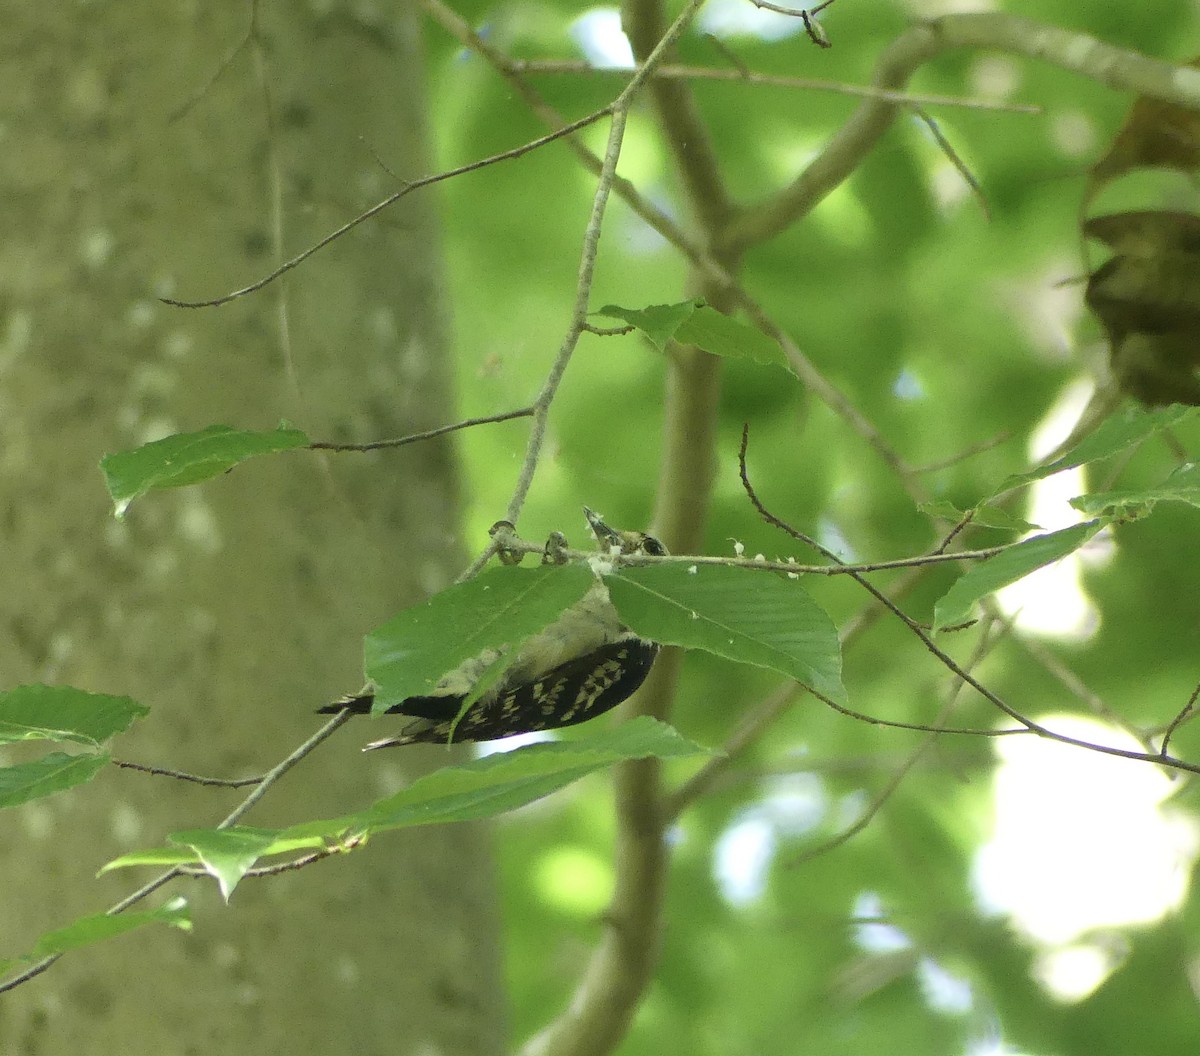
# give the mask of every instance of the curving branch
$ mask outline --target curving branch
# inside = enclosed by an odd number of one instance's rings
[[[912,106],[930,107],[937,106],[1026,114],[1042,114],[1044,109],[1038,105],[934,94],[896,91],[877,87],[828,80],[758,72],[740,66],[734,69],[694,66],[673,63],[660,66],[652,74],[653,79],[709,80],[750,86],[771,87],[822,92],[860,98],[874,98]],[[582,60],[556,60],[512,59],[510,65],[513,72],[528,75],[559,75],[566,74],[599,78],[628,76],[629,70],[618,67],[599,67]],[[737,58],[731,54],[731,61],[738,62]]]
[[[658,127],[675,161],[675,168],[684,186],[685,195],[704,231],[717,230],[726,223],[733,209],[733,203],[724,182],[709,130],[699,111],[695,96],[686,81],[655,78],[650,84],[650,94],[655,107]],[[645,60],[663,36],[666,18],[663,4],[658,0],[625,0],[621,7],[623,29],[631,44],[635,57],[645,66]]]
[[[872,86],[892,91],[902,90],[916,69],[944,53],[959,49],[998,51],[1045,61],[1116,89],[1200,109],[1200,70],[1165,63],[1128,50],[1109,45],[1083,33],[1045,25],[1018,16],[996,13],[949,15],[914,26],[895,40],[878,62]],[[725,243],[733,252],[769,239],[802,218],[852,173],[892,124],[901,107],[884,99],[865,100],[819,155],[785,190],[757,207],[743,211],[724,232]]]

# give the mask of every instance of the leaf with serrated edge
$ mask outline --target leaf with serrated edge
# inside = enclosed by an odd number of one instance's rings
[[[95,746],[112,736],[125,730],[137,719],[147,714],[149,709],[127,697],[93,693],[71,687],[30,684],[0,693],[0,743],[21,740],[47,740],[72,742]]]
[[[726,358],[747,359],[760,363],[791,369],[784,351],[776,341],[750,325],[707,306],[702,306],[681,324],[674,336],[676,340],[682,343],[695,345],[707,352]]]
[[[624,569],[605,578],[611,597],[623,620],[639,635],[661,643],[704,650],[729,659],[778,671],[843,704],[847,700],[841,680],[841,656],[837,631],[829,617],[795,581],[761,572],[721,566],[699,566],[693,574],[678,565]]]
[[[1105,522],[1096,520],[1056,532],[1039,535],[1019,543],[976,565],[958,579],[936,604],[934,614],[934,631],[958,624],[968,619],[975,603],[985,596],[1024,577],[1037,569],[1060,559],[1081,547],[1103,527]]]
[[[1122,516],[1129,515],[1131,506],[1147,512],[1159,501],[1183,502],[1195,506],[1200,506],[1200,465],[1189,463],[1176,470],[1161,484],[1155,487],[1144,489],[1085,494],[1071,499],[1071,505],[1086,515],[1095,516],[1110,510],[1120,511]]]
[[[108,754],[71,755],[54,752],[37,761],[0,768],[0,807],[11,807],[69,789],[89,781],[109,764]]]
[[[186,900],[178,895],[160,908],[143,911],[129,911],[119,914],[96,914],[83,917],[62,928],[43,934],[30,951],[19,958],[10,960],[0,960],[0,972],[7,972],[22,962],[29,962],[56,955],[114,937],[151,923],[164,923],[182,930],[190,930],[192,926]]]
[[[214,425],[197,432],[172,435],[131,450],[105,456],[101,461],[101,468],[118,517],[122,517],[130,502],[152,490],[186,486],[215,477],[251,457],[305,447],[311,442],[301,430],[282,428],[266,431],[237,430],[225,425]]]
[[[364,645],[364,668],[376,689],[373,711],[379,712],[409,696],[428,694],[445,674],[486,649],[513,646],[543,629],[571,605],[578,601],[595,582],[590,569],[576,565],[529,568],[503,567],[490,569],[476,578],[436,594],[426,602],[403,611],[367,636]]]
[[[679,328],[705,302],[696,300],[664,305],[653,305],[638,309],[630,309],[612,305],[603,306],[596,314],[620,320],[637,328],[645,334],[661,352]]]
[[[1132,406],[1104,420],[1087,436],[1065,454],[1051,463],[1030,472],[1009,476],[993,493],[998,495],[1014,487],[1044,478],[1064,470],[1107,458],[1120,453],[1154,435],[1200,413],[1200,409],[1177,404],[1153,409]]]
[[[574,740],[544,742],[494,754],[453,767],[447,767],[414,781],[410,786],[358,812],[337,818],[307,822],[282,830],[247,829],[251,840],[258,841],[269,834],[273,840],[259,851],[260,856],[290,853],[303,849],[319,849],[350,836],[361,839],[379,831],[488,817],[528,804],[606,766],[629,759],[652,757],[671,759],[706,754],[706,750],[682,737],[670,726],[648,717],[639,717],[603,733]],[[161,865],[179,862],[177,850],[135,852],[108,863],[105,870],[145,864]],[[235,827],[221,832],[234,833],[241,831]],[[188,837],[198,841],[198,833],[191,832]]]

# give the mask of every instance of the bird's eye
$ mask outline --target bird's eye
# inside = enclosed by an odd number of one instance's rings
[[[660,541],[653,537],[649,536],[645,536],[642,543],[642,549],[647,555],[654,556],[665,556],[667,552],[666,548]]]

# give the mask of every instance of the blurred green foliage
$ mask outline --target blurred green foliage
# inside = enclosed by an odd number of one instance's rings
[[[921,735],[856,723],[801,698],[720,787],[679,820],[661,972],[620,1053],[745,1056],[986,1052],[1001,1037],[1013,1052],[1059,1056],[1194,1052],[1196,995],[1186,981],[1197,960],[1194,896],[1179,917],[1125,935],[1130,955],[1105,986],[1075,1005],[1055,1002],[1030,977],[1035,951],[976,903],[970,881],[974,851],[987,836],[990,742],[943,738],[864,832],[835,850],[789,868],[788,860],[842,830],[893,775]],[[912,90],[978,97],[986,84],[1009,83],[1011,100],[1043,106],[1041,115],[944,108],[929,111],[984,188],[990,222],[920,121],[901,118],[859,170],[803,222],[748,254],[743,283],[913,466],[938,463],[999,437],[1002,443],[920,478],[931,496],[970,506],[1029,463],[1029,437],[1064,391],[1101,355],[1098,327],[1080,311],[1082,261],[1076,225],[1086,173],[1119,125],[1131,99],[1049,66],[1000,55],[953,54],[918,72]],[[494,413],[530,401],[566,329],[593,180],[558,144],[441,187],[464,415]],[[843,422],[778,369],[734,362],[724,371],[718,481],[705,551],[811,557],[757,518],[738,484],[736,452],[743,422],[750,422],[749,468],[763,501],[781,517],[860,560],[901,557],[932,547],[938,536],[891,471]],[[1196,510],[1176,505],[1116,529],[1116,556],[1084,576],[1101,621],[1093,637],[1050,648],[1126,720],[1166,724],[1194,685],[1200,585],[1193,555],[1200,528]],[[579,542],[584,501],[623,527],[647,522],[657,481],[665,363],[643,337],[583,337],[551,418],[549,448],[519,528],[530,539],[559,528]],[[602,924],[595,915],[614,827],[609,793],[600,777],[499,821],[514,1035],[525,1038],[562,1008]],[[695,91],[735,198],[755,202],[781,185],[853,111],[856,100],[835,94],[704,83]],[[430,28],[433,118],[441,165],[460,164],[515,145],[543,131],[500,77]],[[843,0],[821,16],[834,47],[821,51],[799,34],[772,43],[737,37],[727,42],[750,69],[866,84],[877,56],[910,19],[951,5]],[[947,672],[893,621],[876,624],[846,654],[846,683],[856,710],[901,721],[930,722],[948,691]],[[1200,49],[1200,28],[1190,5],[1164,0],[1136,5],[1045,0],[1002,8],[1180,62]],[[673,303],[691,294],[680,258],[617,201],[607,217],[592,305]],[[716,745],[775,683],[769,675],[707,657],[688,657],[675,722],[687,736]],[[522,58],[577,58],[576,4],[512,2],[458,6],[498,46]],[[470,482],[469,534],[478,539],[503,510],[525,447],[526,422],[509,422],[460,436]],[[1083,707],[1016,643],[1001,643],[981,672],[987,683],[1030,714]],[[621,170],[657,203],[680,218],[686,211],[646,109],[634,114]],[[722,836],[757,819],[771,839],[760,892],[730,900],[713,873]],[[570,118],[603,104],[616,92],[616,77],[538,77],[544,96]],[[905,950],[886,955],[864,946],[854,917],[870,899],[909,939]],[[864,606],[863,592],[843,578],[809,587],[841,626]],[[934,963],[971,986],[970,1008],[947,1010],[923,978],[921,963]],[[1162,479],[1179,457],[1155,441],[1125,467],[1124,486]],[[910,614],[926,621],[956,572],[931,574],[905,601]],[[727,66],[711,42],[693,32],[680,47],[685,62]],[[964,695],[955,723],[990,726],[998,715],[975,695]],[[1180,754],[1200,749],[1200,737],[1184,727],[1175,743]],[[943,643],[965,662],[974,642],[966,634]],[[982,529],[972,545],[1012,540],[1014,534]],[[571,862],[578,866],[579,898],[571,898]]]

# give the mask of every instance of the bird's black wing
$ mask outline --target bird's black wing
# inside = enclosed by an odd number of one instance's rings
[[[502,681],[497,691],[489,693],[468,710],[453,731],[453,742],[493,740],[517,734],[564,727],[583,722],[606,712],[629,697],[645,680],[659,649],[657,644],[632,637],[607,645],[558,666],[535,679],[508,684]],[[406,726],[401,736],[386,743],[445,742],[450,739],[450,728],[466,697],[462,695],[429,695],[410,697],[389,708],[386,713],[406,715],[423,721]],[[322,713],[333,713],[345,708],[359,714],[371,711],[372,697],[360,693],[319,709]]]

